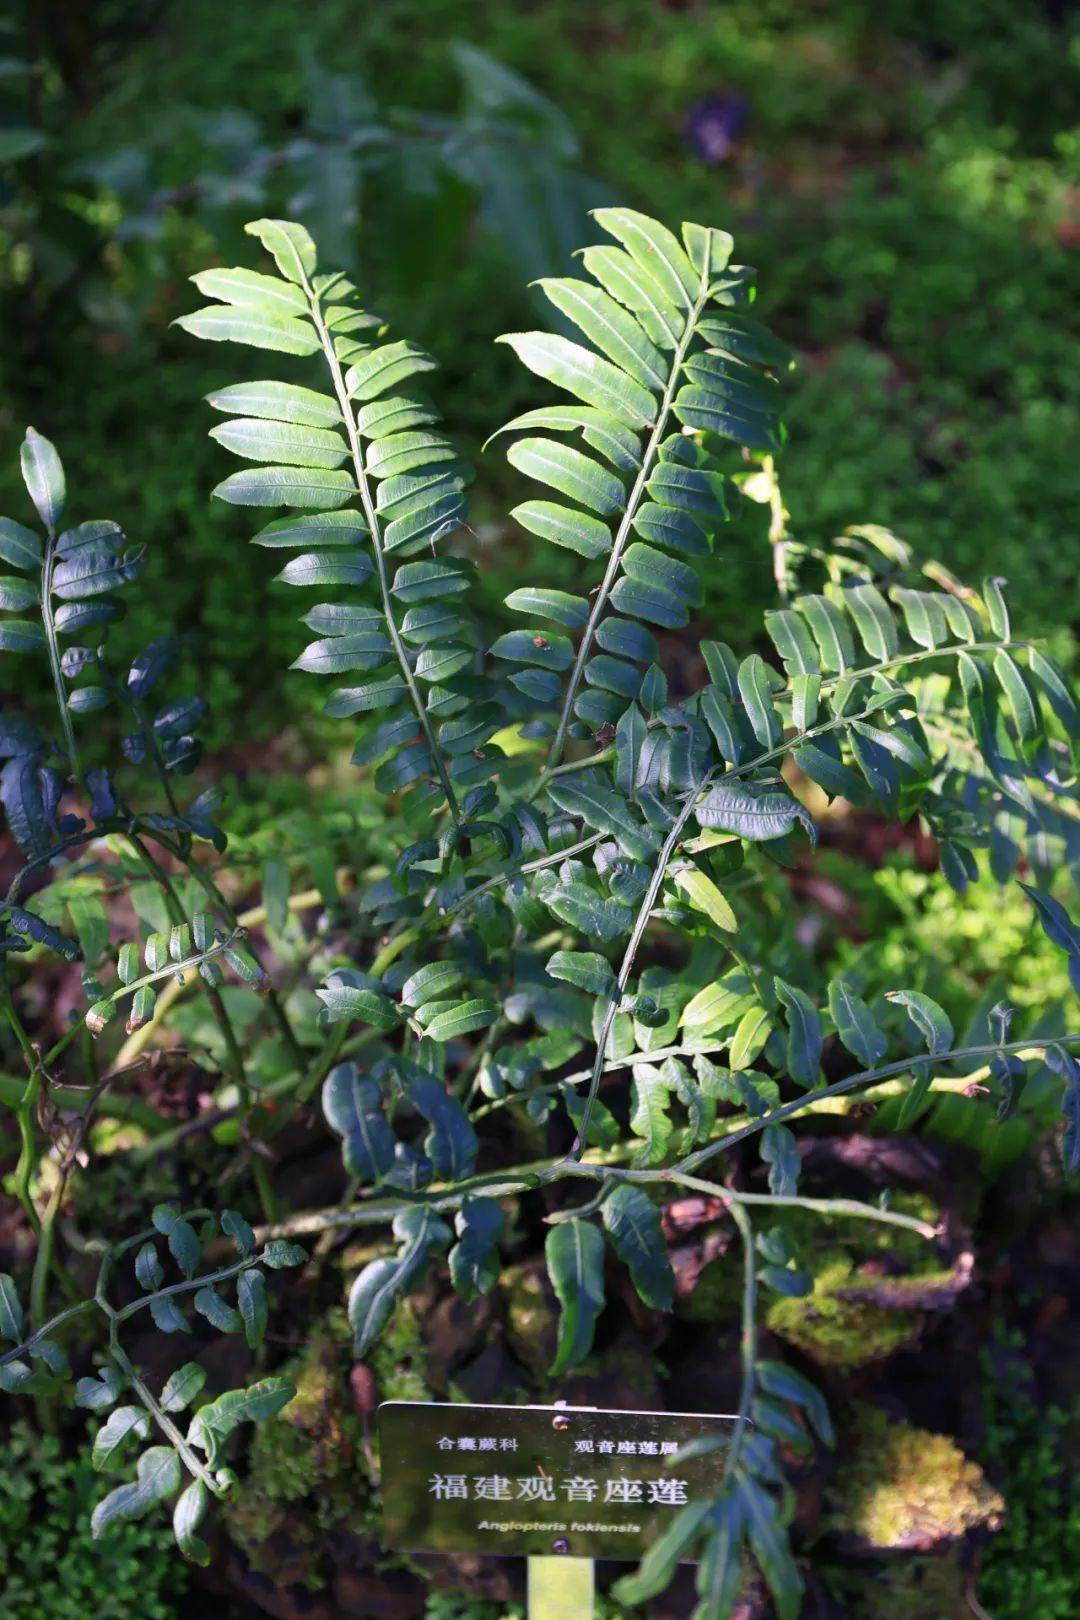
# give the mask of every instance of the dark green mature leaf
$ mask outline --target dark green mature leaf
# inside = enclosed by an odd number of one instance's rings
[[[999,641],[1009,641],[1011,633],[1010,617],[1001,587],[1006,583],[1003,579],[992,577],[984,580],[984,598],[993,634]]]
[[[260,1422],[274,1416],[286,1406],[296,1393],[294,1385],[285,1377],[274,1376],[262,1379],[246,1388],[227,1391],[204,1406],[192,1417],[188,1432],[188,1441],[205,1451],[212,1464],[216,1462],[222,1444],[235,1429],[246,1422]]]
[[[140,1406],[122,1406],[114,1408],[95,1436],[92,1451],[92,1463],[95,1470],[104,1470],[119,1461],[126,1441],[132,1437],[147,1439],[151,1431],[151,1414]]]
[[[13,931],[45,947],[70,961],[77,960],[80,954],[78,945],[47,923],[35,913],[18,906],[10,905],[7,910],[7,920]]]
[[[137,1280],[144,1291],[153,1292],[163,1284],[165,1275],[158,1254],[156,1245],[150,1240],[140,1246],[136,1253],[134,1265]]]
[[[843,979],[834,979],[829,986],[828,995],[829,1009],[840,1039],[849,1052],[853,1054],[864,1068],[870,1069],[880,1062],[887,1049],[887,1040],[877,1025],[865,1001],[854,992]]]
[[[1051,943],[1066,953],[1068,958],[1070,978],[1076,992],[1080,995],[1080,927],[1073,923],[1063,905],[1052,896],[1031,885],[1021,882],[1020,886],[1032,901],[1044,932]]]
[[[545,1251],[548,1273],[562,1309],[556,1355],[549,1372],[556,1376],[582,1361],[591,1349],[596,1319],[604,1304],[604,1244],[599,1228],[584,1220],[575,1219],[554,1225],[546,1238]]]
[[[0,560],[17,568],[35,573],[40,570],[43,559],[43,549],[41,539],[32,531],[10,519],[0,517]]]
[[[776,992],[788,1014],[787,1066],[790,1077],[798,1084],[808,1089],[816,1085],[819,1077],[823,1037],[821,1022],[817,1009],[806,994],[799,988],[776,979]]]
[[[154,1207],[151,1216],[153,1227],[165,1237],[172,1256],[185,1276],[191,1277],[199,1264],[201,1253],[201,1244],[195,1231],[189,1222],[182,1218],[174,1205],[160,1204]]]
[[[35,621],[21,620],[0,620],[0,651],[17,652],[37,652],[45,647],[45,638],[42,626]]]
[[[653,833],[636,819],[602,772],[589,770],[576,772],[569,776],[552,781],[548,791],[553,802],[570,815],[580,818],[588,828],[612,834],[628,854],[636,858],[644,858],[657,847],[658,841]]]
[[[954,1031],[951,1021],[937,1002],[923,993],[914,991],[886,991],[886,999],[904,1007],[926,1043],[928,1051],[933,1057],[947,1052],[954,1044]]]
[[[380,1087],[372,1078],[363,1074],[355,1062],[345,1062],[334,1066],[325,1080],[322,1093],[323,1112],[329,1125],[342,1139],[343,1158],[348,1172],[366,1182],[378,1181],[389,1171],[394,1162],[395,1138],[382,1107]]]
[[[0,1339],[9,1340],[17,1343],[22,1337],[24,1313],[13,1279],[7,1274],[0,1274]]]
[[[165,1334],[178,1333],[190,1333],[192,1329],[190,1321],[185,1313],[177,1304],[173,1297],[167,1295],[153,1298],[149,1301],[150,1315],[158,1331]]]
[[[1080,709],[1068,682],[1057,665],[1038,648],[1030,648],[1028,652],[1029,670],[1043,693],[1046,700],[1070,739],[1074,741],[1080,740]],[[0,529],[0,555],[2,555],[3,535]]]
[[[737,1489],[745,1519],[748,1539],[776,1605],[778,1620],[796,1620],[803,1591],[803,1584],[794,1561],[776,1504],[761,1485],[744,1474],[739,1474],[737,1482]]]
[[[602,228],[621,242],[633,260],[648,271],[671,304],[680,309],[691,305],[702,288],[702,273],[695,270],[683,248],[671,231],[657,221],[638,211],[624,207],[605,207],[593,210],[593,217]]]
[[[695,1620],[717,1620],[729,1614],[736,1598],[742,1574],[741,1552],[746,1526],[746,1513],[739,1494],[737,1478],[727,1488],[710,1512],[707,1522],[708,1533],[697,1575],[697,1590],[702,1600],[695,1614]]]
[[[655,1164],[664,1158],[673,1132],[673,1127],[668,1111],[671,1099],[671,1089],[667,1076],[653,1065],[636,1063],[632,1071],[630,1130],[643,1144],[633,1163]]]
[[[835,1435],[827,1404],[822,1394],[811,1381],[784,1363],[764,1359],[756,1364],[756,1375],[761,1388],[767,1393],[779,1399],[792,1402],[802,1409],[821,1442],[830,1447],[835,1444]]]
[[[202,1480],[196,1479],[191,1482],[178,1498],[173,1514],[173,1528],[176,1542],[185,1558],[199,1565],[207,1565],[210,1561],[210,1550],[206,1543],[195,1533],[209,1506],[210,1495]]]
[[[35,580],[23,579],[17,576],[1,575],[0,580],[0,610],[18,613],[32,607],[36,608],[40,595],[38,584]]]
[[[599,288],[579,278],[542,278],[536,283],[555,307],[577,325],[597,348],[620,368],[650,392],[662,391],[666,387],[668,369],[662,354],[647,336],[640,325],[616,300]]]
[[[601,941],[613,940],[628,932],[633,922],[633,913],[628,905],[601,896],[584,881],[572,876],[557,877],[551,870],[538,874],[537,893],[547,907],[558,917],[586,935]]]
[[[242,1318],[246,1342],[250,1348],[257,1348],[264,1339],[268,1322],[269,1309],[264,1274],[257,1269],[253,1268],[240,1273],[237,1282],[237,1297],[239,1313]]]
[[[505,1228],[505,1215],[496,1200],[484,1197],[466,1198],[455,1218],[455,1229],[458,1240],[449,1255],[451,1281],[458,1295],[467,1302],[471,1302],[494,1286],[499,1276],[500,1262],[498,1242]]]
[[[491,1025],[499,1014],[497,1003],[484,998],[471,998],[445,1007],[424,1025],[426,1037],[444,1044]]]
[[[675,1278],[662,1233],[659,1210],[641,1187],[623,1183],[615,1187],[601,1206],[602,1219],[616,1252],[628,1267],[636,1290],[643,1300],[656,1310],[671,1311]]]
[[[100,1538],[113,1523],[142,1517],[157,1504],[171,1496],[179,1489],[183,1476],[179,1454],[169,1446],[156,1446],[148,1449],[139,1457],[136,1481],[115,1488],[96,1505],[91,1518],[91,1531],[95,1539]]]
[[[550,439],[527,438],[516,442],[507,452],[507,459],[523,474],[548,485],[601,517],[615,515],[623,505],[625,492],[621,481],[612,473],[574,448]],[[522,508],[517,508],[514,515],[522,522]]]
[[[619,1578],[612,1589],[613,1594],[620,1603],[632,1606],[646,1603],[669,1585],[679,1562],[690,1554],[701,1535],[703,1527],[716,1511],[708,1499],[691,1503],[679,1513],[647,1550],[637,1570],[633,1574]]]
[[[778,1196],[792,1196],[797,1190],[801,1163],[796,1140],[792,1131],[784,1124],[773,1124],[767,1126],[761,1134],[760,1142],[762,1159],[769,1167],[769,1191]]]
[[[15,1395],[47,1395],[55,1393],[56,1387],[55,1379],[50,1371],[32,1369],[28,1363],[20,1359],[13,1359],[0,1364],[0,1392]]]
[[[460,1101],[448,1092],[441,1081],[417,1070],[409,1080],[406,1088],[408,1099],[428,1122],[431,1128],[425,1140],[424,1148],[438,1175],[451,1182],[462,1180],[470,1174],[474,1168],[478,1146],[476,1134]]]
[[[399,1011],[374,979],[350,970],[343,970],[334,974],[316,993],[323,1004],[329,1022],[358,1020],[381,1030],[394,1029],[400,1021]]]
[[[552,977],[571,984],[596,996],[608,996],[614,993],[616,986],[615,974],[609,962],[595,952],[576,952],[559,950],[546,963],[546,971]]]
[[[282,1239],[275,1239],[266,1243],[260,1255],[262,1262],[272,1270],[276,1270],[298,1266],[304,1264],[308,1258],[306,1251],[301,1246]]]
[[[797,823],[803,826],[812,842],[816,842],[816,826],[808,811],[782,786],[731,781],[711,787],[696,804],[695,814],[700,826],[732,832],[749,841],[767,841],[785,836]]]
[[[243,1320],[239,1312],[228,1305],[212,1287],[203,1287],[195,1293],[193,1303],[195,1310],[220,1331],[227,1333],[239,1332],[243,1326]]]
[[[446,1248],[451,1243],[451,1231],[431,1209],[418,1207],[403,1212],[393,1222],[393,1231],[401,1246],[396,1256],[370,1262],[353,1282],[348,1301],[348,1311],[357,1358],[362,1358],[386,1325],[397,1301],[417,1282],[433,1251]]]
[[[552,501],[534,500],[520,504],[509,514],[528,531],[588,558],[605,556],[611,549],[612,539],[610,531],[599,519]]]
[[[207,1375],[205,1369],[195,1363],[188,1362],[170,1375],[161,1392],[160,1403],[163,1410],[170,1413],[183,1410],[195,1400],[205,1386]]]
[[[86,1377],[79,1379],[76,1385],[74,1399],[77,1406],[93,1411],[105,1411],[114,1404],[120,1393],[126,1386],[126,1378],[114,1367],[108,1363],[100,1370],[100,1376],[96,1378]]]

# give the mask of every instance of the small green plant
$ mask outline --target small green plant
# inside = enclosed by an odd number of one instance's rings
[[[797,1117],[899,1098],[901,1129],[934,1097],[984,1082],[1006,1119],[1034,1071],[1065,1087],[1062,1147],[1071,1169],[1080,1161],[1080,1075],[1069,1030],[1017,1032],[1003,1002],[980,1040],[958,1039],[950,1015],[926,990],[892,983],[881,996],[792,960],[761,898],[765,876],[817,842],[817,821],[793,780],[897,822],[917,816],[938,842],[944,879],[963,894],[990,848],[999,882],[1020,872],[1042,928],[1080,972],[1080,935],[1052,893],[1073,832],[1067,809],[1080,716],[1063,675],[1038,644],[1015,634],[999,579],[977,592],[875,525],[851,530],[827,550],[802,542],[783,505],[777,472],[787,351],[750,313],[755,281],[726,232],[608,207],[594,216],[609,242],[583,251],[584,276],[541,282],[562,329],[512,333],[505,340],[546,389],[541,403],[508,423],[510,464],[539,488],[511,514],[524,530],[574,557],[575,590],[522,581],[505,602],[516,627],[495,635],[480,611],[464,535],[471,473],[426,391],[433,359],[393,336],[297,223],[263,218],[249,226],[273,268],[209,268],[193,278],[207,303],[178,323],[197,338],[267,351],[289,372],[215,386],[213,438],[242,463],[214,491],[227,504],[281,510],[254,539],[286,558],[277,581],[309,598],[295,669],[335,680],[324,709],[352,726],[368,835],[344,895],[317,833],[265,865],[259,919],[283,941],[314,880],[326,924],[294,951],[293,996],[245,948],[215,799],[185,801],[173,779],[194,765],[197,698],[142,702],[172,661],[152,649],[118,675],[103,640],[141,563],[110,524],[63,528],[64,474],[54,446],[30,429],[24,449],[25,480],[45,533],[0,524],[0,546],[11,565],[0,648],[46,661],[62,734],[10,722],[0,797],[26,858],[2,909],[5,1012],[26,1070],[8,1092],[22,1143],[14,1184],[38,1240],[25,1327],[20,1291],[3,1279],[0,1373],[11,1392],[50,1394],[66,1373],[60,1336],[76,1318],[103,1317],[105,1367],[80,1398],[116,1407],[103,1434],[156,1440],[94,1516],[97,1528],[176,1496],[176,1536],[189,1557],[206,1555],[194,1529],[210,1501],[234,1489],[223,1445],[239,1422],[279,1412],[292,1386],[272,1375],[195,1407],[184,1435],[167,1414],[202,1398],[194,1362],[154,1396],[119,1342],[122,1323],[145,1308],[161,1332],[188,1332],[182,1297],[215,1329],[262,1344],[268,1304],[261,1267],[298,1262],[292,1235],[375,1229],[378,1247],[352,1278],[347,1304],[356,1357],[367,1357],[401,1301],[438,1265],[470,1304],[499,1282],[510,1203],[558,1187],[544,1251],[560,1314],[552,1377],[586,1361],[604,1308],[606,1261],[622,1266],[647,1307],[670,1311],[675,1285],[656,1198],[670,1187],[720,1200],[741,1242],[742,1390],[718,1493],[677,1513],[616,1600],[642,1604],[669,1582],[679,1558],[698,1558],[699,1620],[730,1615],[749,1556],[760,1566],[782,1620],[797,1614],[803,1583],[785,1530],[792,1509],[783,1456],[831,1442],[831,1418],[814,1383],[758,1346],[761,1311],[812,1290],[780,1213],[882,1223],[932,1243],[937,1225],[903,1209],[802,1193]],[[200,989],[211,1039],[189,1045],[216,1072],[218,1115],[232,1125],[264,1223],[257,1234],[236,1212],[157,1206],[151,1230],[107,1247],[94,1295],[48,1316],[51,1292],[71,1284],[56,1244],[57,1196],[39,1212],[33,1182],[44,1108],[104,1111],[187,985]],[[766,507],[776,603],[739,649],[703,639],[701,686],[677,688],[666,654],[701,604],[701,575],[743,499]],[[349,1197],[328,1210],[282,1211],[268,1166],[275,1132],[317,1094],[349,1180]],[[28,949],[88,958],[88,1013],[45,1050],[20,1016],[11,971]],[[105,880],[153,884],[169,924],[120,945],[112,990],[95,973],[113,955],[109,911],[70,884],[106,833]],[[513,1119],[546,1127],[562,1151],[507,1164]],[[739,1143],[754,1143],[749,1186],[718,1178],[717,1161]],[[111,1286],[129,1255],[145,1297],[123,1304]],[[159,799],[149,810],[120,782],[129,767],[144,771]],[[110,1050],[113,1009],[132,996],[126,1043]],[[59,1078],[80,1043],[92,1076]],[[201,1240],[227,1259],[199,1275]],[[159,1237],[182,1275],[166,1283]],[[53,865],[52,899],[29,893]]]
[[[170,1532],[162,1525],[125,1523],[104,1544],[91,1536],[88,1517],[108,1488],[83,1450],[67,1458],[57,1438],[38,1433],[22,1421],[15,1423],[4,1439],[4,1466],[0,1473],[0,1605],[6,1620],[83,1620],[88,1613],[112,1620],[136,1614],[143,1620],[171,1620],[186,1585],[185,1567],[176,1560]]]
[[[999,1334],[982,1355],[986,1433],[982,1458],[1002,1488],[1005,1501],[1005,1525],[986,1550],[979,1587],[979,1600],[995,1620],[1020,1620],[1032,1612],[1049,1620],[1068,1620],[1075,1608],[1075,1549],[1080,1531],[1080,1488],[1071,1457],[1070,1435],[1075,1432],[1076,1416],[1056,1405],[1040,1410],[1024,1382],[1024,1370],[1017,1357],[1024,1347],[1020,1336]]]

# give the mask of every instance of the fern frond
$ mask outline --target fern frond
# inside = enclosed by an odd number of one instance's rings
[[[67,494],[63,465],[54,444],[29,427],[20,452],[24,482],[46,533],[44,538],[18,522],[0,518],[0,560],[19,571],[0,578],[0,653],[47,652],[71,775],[78,777],[79,761],[72,716],[96,712],[108,702],[108,691],[99,683],[74,685],[84,672],[98,667],[101,645],[109,627],[123,616],[123,606],[116,593],[132,583],[142,571],[145,547],[127,545],[121,527],[110,521],[88,521],[60,530]],[[61,652],[61,642],[89,634],[95,646],[74,645]],[[36,615],[29,619],[18,616],[32,609]]]
[[[726,233],[685,224],[681,244],[664,226],[629,209],[598,209],[597,222],[622,245],[587,249],[581,257],[591,279],[546,279],[538,284],[560,314],[579,329],[588,345],[539,331],[504,336],[530,370],[574,397],[576,404],[527,412],[502,430],[521,434],[507,454],[512,466],[566,499],[527,500],[512,513],[530,532],[606,565],[590,604],[583,596],[553,604],[515,592],[507,601],[512,610],[582,631],[575,649],[567,636],[542,630],[512,631],[495,642],[493,654],[517,667],[508,679],[546,710],[560,706],[548,757],[548,770],[558,766],[569,737],[616,725],[642,689],[643,668],[657,656],[654,629],[680,629],[701,597],[694,561],[710,554],[718,528],[730,517],[738,492],[719,468],[715,440],[768,451],[780,442],[780,388],[765,368],[787,366],[784,348],[734,306],[746,300],[753,273],[729,265],[732,243]],[[587,452],[552,438],[531,436],[533,428],[565,434],[580,431]]]
[[[230,418],[211,433],[227,450],[256,465],[227,477],[213,493],[238,505],[293,507],[296,514],[274,521],[254,537],[256,545],[297,551],[277,578],[292,587],[348,587],[350,596],[316,604],[303,620],[317,635],[292,666],[315,673],[361,673],[369,679],[334,691],[326,711],[339,717],[378,712],[381,724],[364,746],[366,758],[383,759],[375,781],[387,791],[409,791],[409,814],[421,818],[442,797],[457,822],[459,791],[478,779],[477,762],[435,734],[467,709],[476,692],[468,680],[478,652],[467,619],[454,603],[470,583],[467,565],[434,557],[436,543],[463,523],[470,472],[438,429],[435,411],[414,384],[435,362],[409,342],[387,341],[380,318],[360,308],[355,287],[339,274],[319,273],[314,244],[301,226],[265,219],[247,226],[277,261],[279,277],[239,269],[206,272],[193,278],[201,291],[221,301],[178,321],[194,335],[305,357],[321,356],[327,384],[324,390],[270,380],[227,386],[208,395],[210,404]],[[373,585],[375,604],[356,594]]]

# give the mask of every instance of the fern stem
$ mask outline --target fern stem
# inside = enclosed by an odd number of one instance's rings
[[[702,1147],[679,1162],[675,1167],[680,1172],[692,1171],[715,1156],[773,1124],[781,1123],[811,1106],[841,1095],[859,1086],[890,1078],[925,1062],[925,1058],[917,1055],[847,1077],[787,1102],[720,1140]],[[999,1053],[1019,1053],[1029,1059],[1054,1046],[1071,1046],[1080,1044],[1080,1032],[1047,1039],[1030,1037],[1026,1040],[1007,1043],[977,1045],[937,1054],[932,1061],[942,1064],[970,1057],[991,1057]],[[969,1085],[988,1072],[984,1069],[981,1076],[969,1075],[964,1078]]]
[[[569,1157],[578,1160],[588,1140],[588,1130],[606,1060],[607,1042],[632,971],[638,950],[669,865],[700,795],[709,786],[712,775],[710,771],[696,790],[688,796],[666,837],[639,909],[621,964],[615,992],[610,995],[606,1013],[597,1042],[597,1050],[581,1120]]]
[[[238,1088],[245,1118],[251,1113],[252,1092],[243,1055],[230,1015],[217,988],[199,979],[223,1040],[229,1066]],[[168,874],[151,854],[134,831],[129,831],[128,838],[149,873],[160,886],[167,911],[174,926],[186,922],[185,912]],[[277,1206],[264,1166],[254,1164],[253,1174],[260,1201],[268,1218],[272,1218]]]
[[[119,1343],[116,1332],[116,1317],[110,1322],[110,1357],[129,1380],[131,1388],[177,1452],[191,1474],[202,1482],[215,1498],[223,1496],[225,1492],[215,1479],[213,1471],[201,1461],[187,1443],[183,1435],[139,1376],[136,1368]]]
[[[672,1182],[710,1197],[716,1197],[729,1204],[804,1208],[821,1215],[861,1219],[896,1226],[913,1232],[929,1241],[940,1235],[940,1227],[901,1212],[847,1198],[818,1198],[806,1196],[736,1191],[721,1185],[672,1170],[667,1178]]]
[[[332,379],[348,439],[357,488],[368,525],[378,580],[383,614],[400,671],[405,682],[446,801],[455,824],[461,825],[461,817],[458,802],[436,742],[429,718],[395,618],[379,519],[372,498],[354,413],[332,338],[325,324],[318,298],[311,287],[306,286],[312,316]]]
[[[738,1466],[746,1433],[750,1425],[750,1412],[756,1389],[757,1333],[757,1278],[753,1227],[747,1212],[739,1203],[731,1203],[728,1209],[739,1231],[743,1253],[743,1280],[740,1349],[742,1368],[742,1380],[737,1421],[725,1459],[724,1470],[725,1480],[731,1479]]]
[[[587,1131],[604,1067],[607,1041],[659,891],[688,821],[701,796],[714,782],[718,786],[785,756],[807,740],[868,717],[876,711],[871,708],[856,714],[845,715],[809,729],[746,762],[732,767],[717,778],[711,771],[688,795],[664,842],[642,901],[621,964],[615,993],[611,996],[597,1045],[597,1052],[581,1122],[569,1155],[573,1159],[579,1159],[587,1140]]]
[[[708,297],[708,280],[705,276],[673,354],[668,379],[653,427],[643,453],[641,464],[624,508],[605,572],[588,617],[569,679],[556,732],[540,778],[542,783],[558,764],[562,756],[577,694],[591,650],[596,631],[619,573],[622,554],[660,446],[665,436],[682,365]]]
[[[177,847],[175,853],[212,903],[220,907],[231,927],[236,931],[253,925],[251,919],[245,922],[203,866]],[[267,1004],[298,1070],[302,1070],[307,1062],[306,1056],[298,1040],[289,1017],[275,988],[268,981],[264,993]]]

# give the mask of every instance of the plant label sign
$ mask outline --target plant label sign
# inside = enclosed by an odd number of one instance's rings
[[[556,1555],[592,1559],[637,1559],[666,1529],[681,1507],[714,1494],[719,1484],[734,1417],[567,1407],[444,1404],[391,1401],[378,1408],[384,1541],[397,1549],[530,1557]],[[685,1446],[708,1437],[723,1442],[715,1448],[682,1461],[678,1455]]]

